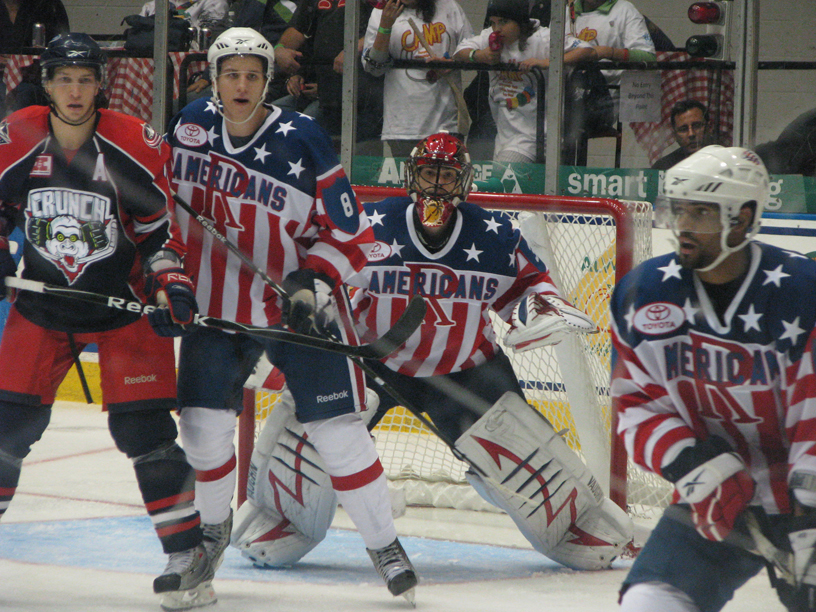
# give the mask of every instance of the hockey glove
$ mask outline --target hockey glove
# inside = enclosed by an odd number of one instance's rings
[[[732,451],[718,455],[693,469],[675,483],[676,489],[682,500],[691,505],[692,517],[697,531],[704,537],[712,541],[721,541],[733,530],[736,519],[751,501],[754,491],[754,483],[741,457]]]
[[[328,323],[334,318],[331,313],[331,296],[334,286],[333,280],[328,276],[308,268],[301,268],[290,273],[283,282],[283,288],[288,295],[288,299],[284,305],[282,315],[282,323],[296,333],[309,334],[313,329],[319,333],[323,333]]]
[[[5,284],[5,276],[16,276],[17,265],[12,256],[10,250],[9,242],[8,238],[4,236],[0,236],[0,299],[5,298],[7,290]]]
[[[191,331],[184,327],[193,322],[194,318],[198,311],[193,284],[182,268],[178,267],[170,267],[151,272],[147,275],[145,290],[148,300],[159,308],[148,314],[148,319],[158,336],[182,336]]]
[[[504,338],[505,345],[519,352],[556,344],[571,333],[594,333],[598,331],[596,325],[588,315],[556,295],[535,293],[528,295],[516,305],[511,316],[511,328]]]

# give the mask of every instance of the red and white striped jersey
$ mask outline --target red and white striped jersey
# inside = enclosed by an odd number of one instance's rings
[[[291,272],[304,266],[326,274],[339,283],[364,266],[373,241],[370,225],[335,154],[329,137],[310,117],[274,108],[250,141],[234,146],[212,101],[202,99],[187,106],[171,123],[167,137],[173,149],[173,184],[179,195],[276,282],[280,282]],[[186,269],[195,282],[200,313],[263,327],[280,321],[280,301],[262,279],[247,268],[237,256],[181,209],[176,212],[188,249]]]
[[[651,259],[628,274],[615,288],[612,299],[614,359],[611,394],[618,414],[618,431],[632,460],[645,470],[659,474],[684,449],[714,434],[724,439],[742,457],[756,484],[754,504],[761,504],[768,513],[790,512],[789,479],[793,471],[816,475],[816,377],[814,373],[816,328],[816,263],[799,254],[756,242],[750,244],[751,262],[748,273],[720,321],[702,284],[694,272],[681,268],[674,254]]]
[[[429,308],[421,326],[398,351],[383,361],[390,368],[403,374],[422,377],[452,373],[486,363],[496,354],[498,347],[489,314],[491,309],[508,321],[515,304],[529,293],[557,293],[543,262],[537,258],[519,232],[512,227],[508,219],[469,203],[458,205],[453,233],[442,250],[433,253],[424,246],[413,224],[413,203],[409,197],[397,197],[365,205],[377,241],[365,268],[348,283],[363,288],[354,293],[352,300],[361,339],[367,341],[384,334],[395,322],[412,296],[419,294],[425,297]]]

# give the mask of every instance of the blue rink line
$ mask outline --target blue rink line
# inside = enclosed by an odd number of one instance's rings
[[[152,574],[160,574],[166,562],[148,517],[117,517],[113,518],[42,522],[0,524],[0,558],[34,563]],[[400,539],[425,584],[485,581],[525,578],[545,573],[571,572],[534,551],[495,546],[444,541],[405,536]],[[325,540],[293,567],[284,569],[263,569],[255,567],[234,548],[229,548],[217,576],[222,579],[329,584],[356,584],[379,581],[358,532],[332,529]]]

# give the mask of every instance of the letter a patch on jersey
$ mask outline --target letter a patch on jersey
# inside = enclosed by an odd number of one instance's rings
[[[38,155],[35,160],[35,162],[30,172],[30,176],[51,176],[52,172],[52,165],[53,159],[51,155]]]

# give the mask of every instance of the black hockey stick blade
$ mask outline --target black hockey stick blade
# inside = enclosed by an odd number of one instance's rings
[[[337,353],[350,357],[369,359],[381,359],[391,354],[413,334],[421,323],[427,307],[425,301],[418,295],[410,303],[402,316],[392,328],[381,337],[368,344],[353,346],[323,338],[277,329],[258,327],[196,314],[193,325],[247,334],[257,337],[287,342]],[[137,301],[47,284],[42,282],[14,277],[5,277],[6,287],[46,294],[56,295],[140,314],[148,314],[157,308]]]

